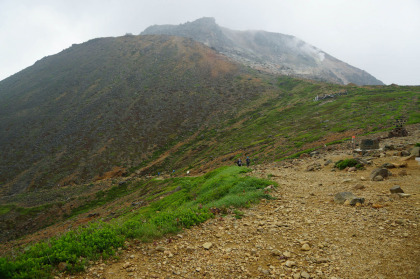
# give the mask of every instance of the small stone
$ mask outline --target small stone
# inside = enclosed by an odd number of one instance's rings
[[[125,262],[122,267],[125,269],[129,268],[131,265],[131,263],[129,262]]]
[[[202,268],[198,267],[196,269],[197,272],[200,272],[202,270],[200,269]]]
[[[283,256],[287,258],[290,258],[291,257],[291,253],[289,251],[285,251],[284,253],[283,251]]]
[[[357,171],[357,168],[355,167],[350,167],[348,170],[348,172],[353,172]]]
[[[203,248],[207,250],[209,250],[213,245],[213,243],[209,242],[207,242],[203,244]]]
[[[362,184],[357,184],[352,188],[356,190],[361,190],[367,188]]]
[[[354,198],[352,198],[349,203],[349,204],[353,206],[359,204],[363,204],[365,200],[364,198],[356,197]]]
[[[410,197],[411,195],[412,194],[401,193],[397,193],[399,197],[404,198]]]
[[[390,192],[393,193],[404,193],[404,192],[401,188],[400,186],[396,185],[394,187],[390,188]]]
[[[306,243],[302,245],[301,250],[305,251],[309,251],[311,249],[309,245],[309,244]]]
[[[277,256],[281,256],[282,254],[279,250],[275,249],[272,250],[272,255]]]
[[[310,274],[305,271],[301,272],[300,276],[303,278],[308,279],[310,278]]]
[[[403,225],[407,222],[406,221],[405,219],[397,219],[395,222],[396,224]]]
[[[320,257],[322,258],[317,258],[316,261],[317,264],[323,263],[327,263],[328,261],[328,259],[326,258],[324,258]]]
[[[165,251],[165,247],[161,246],[158,246],[154,249],[159,252],[164,252]]]
[[[382,181],[385,179],[380,175],[375,176],[372,180],[373,181]]]
[[[297,265],[296,264],[294,261],[287,260],[289,261],[286,261],[285,265],[288,267],[292,267]]]
[[[381,166],[383,168],[391,169],[397,167],[393,164],[391,163],[386,163]]]

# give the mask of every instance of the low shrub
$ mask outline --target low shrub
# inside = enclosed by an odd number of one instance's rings
[[[363,168],[363,166],[355,159],[344,159],[346,160],[341,160],[337,162],[336,162],[334,167],[339,169],[342,170],[348,167],[355,167],[359,169]]]

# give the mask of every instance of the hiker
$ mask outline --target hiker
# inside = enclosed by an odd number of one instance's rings
[[[250,159],[248,156],[246,159],[246,164],[248,168],[250,164]]]
[[[242,162],[240,158],[239,158],[237,162],[238,167],[239,166],[242,166]]]

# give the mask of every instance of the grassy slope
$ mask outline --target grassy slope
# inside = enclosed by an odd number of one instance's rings
[[[260,94],[256,97],[248,100],[242,99],[239,106],[232,106],[230,111],[214,113],[206,124],[197,128],[192,136],[179,135],[180,141],[174,140],[155,151],[151,159],[131,168],[133,172],[140,169],[143,174],[171,173],[175,168],[177,175],[189,169],[196,173],[205,172],[224,165],[231,165],[238,157],[250,156],[253,164],[278,160],[352,136],[388,129],[394,127],[394,119],[404,115],[408,116],[408,123],[420,123],[419,101],[420,87],[375,86],[369,87],[343,86],[282,77],[265,76],[258,73],[249,74],[235,77],[236,91],[254,91]],[[112,192],[112,185],[96,188],[86,184],[80,185],[22,194],[0,200],[0,228],[9,234],[1,234],[0,239],[9,240],[51,224],[42,218],[42,213],[48,215],[54,212],[58,213],[56,220],[64,219],[79,214],[118,197],[116,193]],[[314,97],[346,91],[347,95],[342,95],[315,102]],[[118,188],[117,181],[113,186]],[[96,193],[99,189],[104,191]],[[236,97],[241,96],[238,92]]]
[[[350,136],[391,129],[394,127],[396,118],[403,116],[408,117],[408,124],[420,123],[420,87],[376,86],[365,87],[345,86],[313,82],[285,77],[281,77],[276,80],[266,81],[267,84],[276,82],[276,88],[268,91],[258,99],[249,103],[238,110],[234,117],[226,121],[222,121],[205,130],[192,141],[178,148],[161,164],[154,165],[144,172],[159,171],[169,171],[173,168],[191,168],[201,171],[205,171],[213,167],[232,163],[236,159],[240,157],[251,156],[254,162],[260,162],[278,160],[307,149],[319,147]],[[314,97],[346,91],[346,94],[314,102]]]
[[[0,278],[46,278],[52,275],[51,271],[61,263],[67,263],[66,270],[70,272],[82,271],[89,261],[101,257],[106,258],[116,255],[117,247],[124,247],[124,240],[128,238],[134,238],[148,241],[169,233],[177,233],[183,228],[198,224],[220,213],[224,214],[233,213],[241,219],[240,211],[230,209],[247,206],[261,199],[270,197],[264,189],[273,182],[240,175],[248,171],[244,168],[234,167],[224,167],[209,173],[201,177],[174,178],[166,180],[152,180],[133,186],[136,193],[141,193],[143,189],[149,189],[147,195],[142,195],[143,199],[148,200],[148,204],[134,211],[130,210],[110,223],[93,223],[85,227],[68,232],[61,236],[44,242],[38,243],[12,256],[0,258]]]

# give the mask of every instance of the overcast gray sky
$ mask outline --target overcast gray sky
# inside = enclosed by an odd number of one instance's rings
[[[152,24],[178,24],[204,17],[214,17],[219,25],[236,30],[263,30],[293,35],[351,65],[366,71],[387,84],[396,83],[402,85],[420,85],[420,0],[172,0],[21,0],[0,0],[0,81],[31,65],[45,56],[55,54],[75,43],[81,43],[97,37],[121,36],[127,33],[138,34]]]

